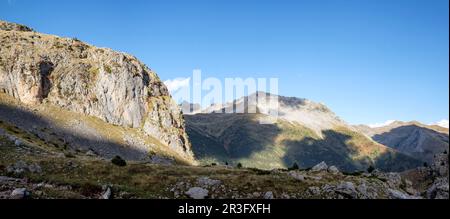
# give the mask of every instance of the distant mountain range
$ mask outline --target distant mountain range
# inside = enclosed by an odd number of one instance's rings
[[[371,165],[383,170],[396,171],[408,169],[422,165],[420,161],[374,141],[343,121],[324,105],[306,99],[278,96],[267,94],[263,100],[257,98],[264,93],[256,93],[225,104],[212,106],[199,113],[191,115],[185,115],[186,127],[196,158],[205,164],[216,162],[234,164],[240,163],[248,167],[268,169],[289,167],[296,163],[302,168],[308,168],[322,161],[337,166],[341,169],[347,171],[365,170]],[[279,106],[278,117],[271,116],[270,99],[278,98]],[[271,120],[276,122],[272,124],[261,124],[260,120]],[[243,113],[220,113],[223,112],[236,112],[236,109],[244,109]],[[256,109],[256,113],[248,113],[248,109]]]
[[[432,162],[435,154],[441,153],[449,150],[449,129],[436,125],[426,125],[416,121],[408,122],[395,121],[385,126],[371,128],[371,127],[364,125],[354,126],[360,131],[379,143],[392,148],[428,163]]]

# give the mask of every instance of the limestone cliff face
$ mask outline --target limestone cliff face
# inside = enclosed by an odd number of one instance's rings
[[[37,105],[45,102],[67,110],[97,117],[111,124],[139,129],[147,134],[156,138],[183,156],[188,158],[192,157],[191,147],[185,131],[184,123],[181,111],[177,105],[171,98],[167,89],[156,74],[133,56],[103,48],[98,48],[84,43],[76,39],[71,39],[38,33],[25,26],[0,21],[0,92],[6,93],[26,104]]]

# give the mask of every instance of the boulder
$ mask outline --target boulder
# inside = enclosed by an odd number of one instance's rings
[[[291,171],[287,174],[290,176],[299,181],[303,181],[301,182],[305,181],[305,176],[301,174],[297,171]]]
[[[263,197],[265,198],[263,199],[274,199],[274,196],[272,191],[269,191],[265,193]]]
[[[318,164],[313,167],[312,168],[311,170],[315,172],[322,171],[326,171],[328,168],[327,164],[323,161],[322,162]]]
[[[421,199],[421,197],[416,196],[412,196],[405,193],[401,191],[393,189],[388,189],[388,193],[391,199]]]
[[[10,198],[13,199],[24,199],[28,197],[29,197],[30,193],[26,188],[18,188],[14,189],[11,193]]]
[[[313,186],[311,187],[310,188],[309,186],[308,191],[311,195],[312,196],[317,196],[321,194],[321,191],[319,187]]]
[[[102,199],[111,199],[112,195],[112,192],[110,187],[109,186],[105,189],[107,190],[102,194]]]
[[[32,173],[41,173],[42,171],[41,165],[40,167],[38,164],[32,164],[28,166],[28,170]]]
[[[200,187],[193,187],[184,193],[187,195],[191,198],[194,199],[205,199],[208,195],[209,191]]]
[[[446,178],[442,177],[435,180],[431,186],[430,186],[426,192],[426,197],[429,199],[449,199],[449,185],[448,178]]]
[[[340,173],[339,169],[335,166],[331,166],[329,167],[328,168],[328,172],[332,173],[333,174],[339,174]]]
[[[21,146],[22,145],[22,141],[21,141],[18,139],[17,138],[14,142],[15,145],[17,146]]]
[[[357,198],[358,198],[357,192],[353,183],[351,182],[342,182],[336,186],[336,192],[341,193],[339,194],[344,194],[350,198],[356,199]]]

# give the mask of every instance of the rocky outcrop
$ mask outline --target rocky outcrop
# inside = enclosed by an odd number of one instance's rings
[[[427,198],[432,199],[449,199],[449,169],[448,156],[448,152],[440,154],[439,154],[435,156],[435,160],[433,164],[430,168],[431,168],[431,174],[434,179],[433,182],[429,188],[427,189],[426,194]]]
[[[8,94],[28,105],[36,105],[47,103],[74,112],[96,117],[111,124],[138,129],[159,140],[182,156],[189,159],[193,157],[189,141],[185,131],[184,122],[181,111],[177,105],[172,99],[166,87],[155,73],[133,56],[103,48],[98,48],[84,43],[76,39],[63,38],[34,32],[29,28],[16,24],[4,22],[0,22],[0,92]]]
[[[407,179],[417,192],[428,199],[449,199],[449,177],[448,152],[444,152],[436,155],[435,154],[433,163],[429,166],[421,167],[411,170],[403,172],[402,176]]]
[[[3,21],[0,20],[0,30],[11,31],[22,31],[31,32],[34,30],[26,26],[20,24],[7,22]]]

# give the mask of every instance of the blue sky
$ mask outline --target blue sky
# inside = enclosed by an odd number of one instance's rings
[[[349,123],[375,123],[393,119],[400,120],[415,120],[430,123],[449,118],[449,0],[332,0],[286,1],[228,0],[152,1],[96,0],[64,1],[0,0],[0,19],[25,24],[40,32],[70,37],[75,37],[94,45],[111,48],[133,54],[158,73],[163,80],[191,76],[193,69],[201,69],[205,77],[278,77],[280,81],[279,87],[281,95],[302,97],[324,103]]]

